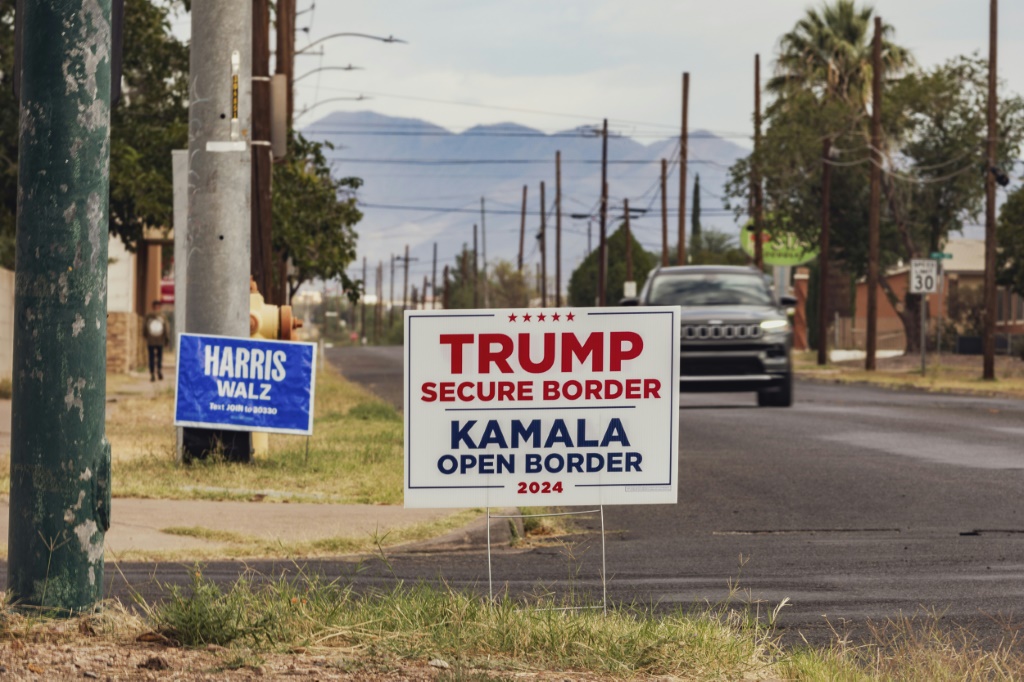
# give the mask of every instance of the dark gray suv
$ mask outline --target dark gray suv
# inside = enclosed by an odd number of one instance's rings
[[[730,266],[679,266],[659,268],[651,272],[638,298],[622,300],[623,305],[679,305],[682,309],[680,380],[680,391],[757,391],[759,406],[786,407],[793,405],[791,350],[792,331],[785,308],[797,303],[791,296],[776,300],[763,274],[753,268]]]

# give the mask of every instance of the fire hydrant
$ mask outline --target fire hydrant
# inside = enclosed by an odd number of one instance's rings
[[[251,279],[250,288],[250,338],[288,341],[296,339],[295,330],[302,327],[302,322],[292,316],[292,306],[284,305],[280,306],[267,304],[264,298],[259,292],[256,282]],[[252,432],[251,442],[254,455],[265,455],[269,453],[269,434],[262,432]]]

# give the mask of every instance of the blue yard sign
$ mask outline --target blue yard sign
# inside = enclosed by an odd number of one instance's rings
[[[178,345],[174,425],[179,426],[308,435],[312,435],[316,345],[309,343],[284,342],[181,333]]]

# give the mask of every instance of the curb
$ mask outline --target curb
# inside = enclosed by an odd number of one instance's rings
[[[388,551],[402,553],[417,553],[486,551],[487,545],[487,517],[483,516],[464,527],[450,532],[439,537],[393,547]],[[493,510],[490,522],[490,540],[492,549],[509,547],[518,539],[525,537],[522,519],[497,518],[493,515],[504,516],[518,515],[520,511],[516,508]]]

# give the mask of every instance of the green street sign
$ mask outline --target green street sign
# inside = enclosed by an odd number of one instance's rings
[[[941,252],[931,252],[929,258],[936,260],[950,259],[954,256],[952,254]]]
[[[766,265],[779,266],[795,266],[804,264],[816,258],[818,254],[818,246],[809,244],[791,233],[766,226],[762,233],[762,251],[763,261]],[[752,224],[748,222],[741,230],[740,241],[742,249],[750,256],[754,256],[755,237]]]

